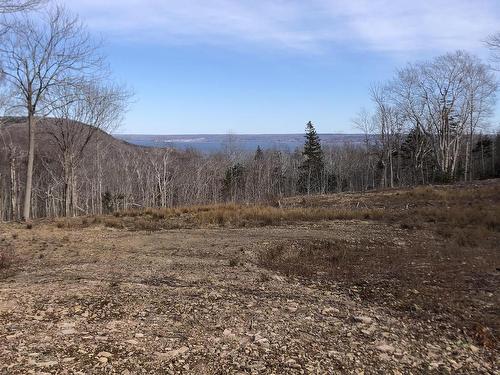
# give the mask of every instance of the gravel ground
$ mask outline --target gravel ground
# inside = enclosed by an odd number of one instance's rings
[[[427,320],[395,312],[385,303],[364,300],[356,288],[285,276],[257,266],[256,256],[261,250],[281,241],[316,239],[382,238],[392,242],[417,240],[421,233],[400,231],[387,224],[357,221],[324,224],[259,228],[174,230],[151,233],[122,231],[99,227],[74,230],[57,228],[50,224],[40,224],[29,230],[19,225],[0,224],[0,246],[14,248],[17,255],[16,263],[0,282],[0,373],[5,374],[357,374],[499,373],[497,350],[480,347],[446,320]]]

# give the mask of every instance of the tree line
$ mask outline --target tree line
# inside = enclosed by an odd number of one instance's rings
[[[35,162],[33,185],[32,210],[33,217],[47,217],[106,214],[118,210],[233,202],[238,203],[262,202],[278,205],[282,197],[299,195],[371,190],[388,187],[390,173],[383,163],[386,151],[379,135],[368,139],[366,144],[327,145],[321,143],[312,123],[308,124],[304,148],[291,151],[258,149],[254,152],[243,152],[232,146],[218,153],[204,154],[194,150],[183,151],[165,148],[146,148],[127,144],[99,131],[94,134],[68,172],[65,160],[65,148],[58,146],[63,128],[56,118],[39,123],[43,133]],[[416,130],[408,134],[403,134],[393,157],[393,186],[412,186],[416,184],[445,182],[440,169],[429,148],[422,164],[414,164],[422,141]],[[22,205],[23,179],[26,155],[22,150],[8,151],[5,146],[1,149],[0,212],[4,220],[16,220],[22,218]],[[473,178],[500,177],[500,135],[477,134],[471,149]],[[15,129],[15,121],[26,121],[14,118],[3,134],[4,138],[19,136]],[[90,127],[73,122],[70,127],[80,129],[79,134],[88,135]],[[80,136],[73,149],[81,150],[88,137]],[[459,170],[464,171],[466,156],[463,152],[459,159]]]
[[[349,191],[366,191],[374,189],[500,177],[500,138],[492,126],[498,84],[493,67],[463,51],[445,54],[428,61],[415,62],[397,70],[393,79],[371,86],[372,109],[362,109],[352,122],[365,135],[363,144],[330,145],[322,143],[312,122],[307,123],[304,148],[287,151],[258,149],[251,153],[229,147],[217,153],[205,154],[193,150],[181,151],[172,149],[139,147],[122,142],[107,134],[120,124],[131,97],[130,91],[114,81],[98,41],[94,40],[79,19],[61,7],[49,7],[39,1],[6,1],[0,1],[0,14],[4,14],[1,25],[0,53],[2,80],[0,101],[5,113],[0,130],[0,217],[4,220],[28,220],[32,218],[101,214],[123,209],[231,202],[271,202],[278,205],[282,197],[304,194],[320,194]],[[488,39],[494,65],[499,63],[500,34]]]

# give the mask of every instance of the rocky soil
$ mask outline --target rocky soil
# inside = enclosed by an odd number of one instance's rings
[[[355,287],[286,276],[259,266],[257,256],[263,249],[286,240],[331,239],[353,240],[361,236],[397,243],[421,239],[422,233],[401,231],[398,226],[364,221],[338,221],[325,224],[233,229],[222,228],[160,231],[152,233],[117,230],[100,226],[72,230],[59,228],[51,224],[36,224],[32,230],[20,225],[0,224],[0,246],[14,248],[17,262],[0,281],[0,374],[260,374],[496,374],[500,368],[496,349],[480,346],[464,332],[445,319],[427,319],[395,311],[381,300],[365,300]]]

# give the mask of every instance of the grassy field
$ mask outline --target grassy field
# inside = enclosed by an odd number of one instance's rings
[[[55,373],[93,372],[112,373],[355,373],[492,373],[498,370],[500,231],[500,180],[491,180],[474,184],[426,187],[351,194],[289,198],[269,205],[221,205],[126,211],[107,216],[38,221],[29,227],[21,224],[0,224],[0,373],[24,374],[28,371]]]

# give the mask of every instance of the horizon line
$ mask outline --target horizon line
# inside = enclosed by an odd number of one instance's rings
[[[232,132],[230,133],[173,133],[169,134],[165,133],[161,134],[139,133],[111,133],[112,135],[117,136],[177,136],[221,136],[244,135],[265,135],[269,136],[276,135],[305,135],[305,131],[304,133],[238,133]],[[364,135],[364,133],[322,133],[318,132],[317,135]],[[375,135],[378,133],[372,133],[369,135]]]

